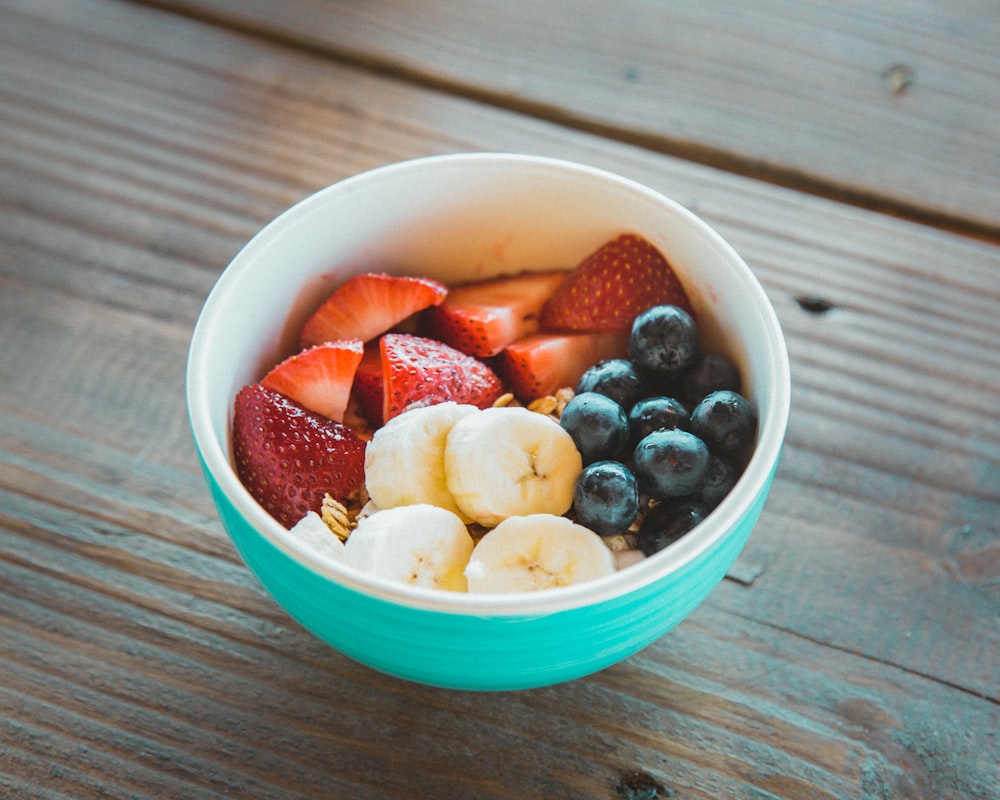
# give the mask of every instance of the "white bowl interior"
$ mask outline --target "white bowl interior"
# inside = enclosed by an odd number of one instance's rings
[[[385,167],[342,181],[303,200],[270,223],[234,258],[209,296],[193,336],[188,367],[188,398],[193,432],[203,458],[225,493],[264,536],[327,577],[395,601],[449,611],[488,614],[544,613],[599,601],[653,581],[694,556],[726,532],[766,486],[781,448],[790,399],[787,356],[778,321],[758,281],[731,247],[694,215],[656,192],[606,172],[551,159],[500,154],[463,154],[426,158]],[[233,398],[242,386],[259,379],[267,369],[293,350],[300,324],[330,290],[354,273],[376,270],[425,275],[449,282],[528,270],[570,268],[612,236],[630,230],[648,238],[666,254],[678,272],[696,308],[707,348],[724,350],[740,364],[746,379],[746,393],[761,412],[758,447],[740,482],[706,522],[666,550],[599,582],[540,593],[497,595],[450,594],[388,583],[329,562],[313,561],[289,542],[285,530],[249,497],[229,463],[229,424]]]

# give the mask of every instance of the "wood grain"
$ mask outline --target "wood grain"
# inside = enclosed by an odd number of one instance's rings
[[[769,0],[765,2],[653,3],[636,0],[615,3],[533,2],[450,2],[370,3],[264,0],[235,4],[219,0],[154,0],[155,4],[406,79],[664,152],[843,200],[996,237],[1000,234],[1000,67],[1000,7],[990,0],[964,0],[946,4],[925,0],[894,0],[888,3]]]
[[[0,132],[0,615],[0,787],[16,798],[288,797],[553,798],[655,796],[681,798],[991,798],[997,794],[999,760],[1000,462],[999,249],[994,245],[664,155],[385,75],[380,66],[342,64],[274,35],[271,41],[134,4],[79,0],[56,4],[3,1]],[[388,162],[433,153],[491,148],[571,158],[614,170],[673,195],[724,233],[760,276],[786,330],[795,392],[787,446],[765,514],[733,573],[686,622],[642,653],[589,679],[531,692],[478,695],[417,687],[361,668],[309,636],[273,604],[236,556],[217,521],[197,466],[183,403],[187,340],[204,298],[227,261],[264,222],[306,194],[338,178]],[[830,310],[811,314],[801,298],[824,298]]]

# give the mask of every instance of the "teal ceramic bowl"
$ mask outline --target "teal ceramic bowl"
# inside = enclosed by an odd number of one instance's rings
[[[208,297],[193,335],[188,360],[187,399],[194,438],[208,486],[222,521],[240,555],[277,603],[304,627],[342,653],[378,671],[425,684],[468,690],[508,690],[554,684],[587,675],[627,658],[662,636],[705,600],[739,554],[761,512],[779,459],[789,409],[790,383],[786,348],[778,322],[762,287],[737,253],[704,222],[660,193],[611,173],[564,161],[509,154],[457,154],[402,162],[357,175],[315,193],[272,221],[233,259]],[[530,270],[572,266],[605,241],[626,230],[642,234],[660,248],[674,264],[695,306],[706,342],[737,360],[761,421],[754,455],[731,494],[693,531],[660,553],[598,581],[545,591],[491,595],[459,594],[388,583],[305,553],[242,487],[232,467],[229,434],[234,395],[293,349],[301,322],[332,288],[354,273],[373,270],[430,276],[448,282]]]

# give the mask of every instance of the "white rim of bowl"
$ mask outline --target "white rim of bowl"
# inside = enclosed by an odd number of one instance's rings
[[[246,244],[222,273],[205,301],[192,335],[186,374],[189,418],[197,448],[222,492],[249,524],[269,542],[308,569],[336,583],[372,597],[410,607],[446,613],[490,617],[540,616],[603,603],[652,584],[674,572],[714,545],[754,503],[770,479],[781,452],[790,408],[790,373],[787,350],[780,324],[761,284],[736,251],[707,223],[663,194],[630,179],[587,165],[541,156],[483,152],[430,156],[389,164],[351,176],[311,194],[280,214]],[[772,381],[767,395],[758,398],[757,406],[765,410],[758,423],[758,439],[753,455],[733,490],[701,525],[664,550],[607,577],[580,584],[541,591],[498,594],[459,593],[416,587],[385,580],[309,554],[291,543],[286,530],[258,504],[240,482],[228,458],[227,447],[221,447],[211,424],[212,415],[205,389],[211,367],[209,355],[217,315],[228,291],[239,279],[239,272],[233,269],[257,247],[263,230],[283,224],[319,200],[326,191],[347,189],[351,184],[385,172],[424,169],[439,163],[479,162],[487,163],[509,161],[599,178],[638,193],[683,215],[705,235],[723,257],[734,264],[744,291],[767,334]],[[228,442],[228,430],[221,437]]]

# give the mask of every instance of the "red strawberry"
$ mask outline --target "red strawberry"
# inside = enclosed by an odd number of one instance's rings
[[[383,425],[384,401],[381,354],[379,344],[374,342],[365,347],[364,355],[355,373],[352,395],[359,411],[368,421],[372,425],[377,427]]]
[[[332,340],[359,339],[366,342],[389,330],[413,314],[443,301],[448,291],[443,284],[427,278],[391,275],[379,273],[367,273],[352,277],[332,293],[305,323],[300,338],[300,346],[304,348]]]
[[[428,405],[448,401],[471,404],[484,408],[492,404],[504,391],[503,385],[490,367],[480,361],[436,340],[407,334],[384,334],[380,342],[383,380],[383,420],[387,421],[412,405]]]
[[[664,304],[676,305],[691,313],[692,307],[684,289],[665,257],[647,240],[635,234],[623,234],[605,244],[581,262],[553,295],[542,311],[542,328],[550,330],[613,331],[628,332],[636,315],[652,306]]]
[[[319,512],[324,495],[328,493],[341,500],[359,488],[364,479],[365,443],[344,425],[308,410],[286,396],[253,383],[243,388],[235,398],[232,437],[235,466],[240,480],[257,502],[283,525],[290,528],[309,511]]]
[[[601,360],[626,356],[628,335],[623,333],[605,332],[590,333],[573,332],[565,333],[535,334],[511,344],[496,359],[496,369],[508,388],[521,401],[527,403],[536,398],[551,394],[563,387],[573,388],[586,370]]]
[[[273,368],[260,382],[265,388],[284,394],[308,409],[342,423],[356,369],[362,359],[363,345],[360,340],[347,340],[318,345],[303,351],[286,359]]]
[[[508,344],[538,330],[541,311],[546,302],[567,276],[567,271],[527,273],[452,287],[443,303],[425,310],[422,320],[426,334],[470,355],[484,357],[496,355]]]

